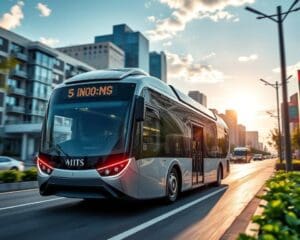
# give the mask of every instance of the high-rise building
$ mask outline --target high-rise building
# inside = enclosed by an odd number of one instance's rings
[[[70,46],[58,48],[58,50],[74,58],[84,62],[97,69],[121,68],[123,68],[125,64],[125,55],[124,51],[117,46],[111,42],[102,42],[100,43],[94,43]]]
[[[166,55],[163,51],[159,53],[155,52],[150,52],[149,57],[149,61],[150,75],[158,78],[165,82],[167,82],[167,64]]]
[[[238,146],[245,147],[246,145],[246,127],[244,125],[240,124],[238,124]]]
[[[204,106],[207,107],[207,99],[206,95],[198,91],[189,91],[188,93],[188,97],[189,96],[194,99],[194,100],[198,102]]]
[[[225,114],[220,114],[220,117],[224,120],[227,125],[229,129],[229,141],[231,145],[237,146],[239,145],[238,134],[238,125],[237,114],[235,110],[227,110],[226,109]]]
[[[13,155],[20,157],[23,160],[27,160],[29,155],[37,151],[39,143],[41,129],[46,109],[46,105],[54,86],[64,80],[76,74],[95,69],[80,61],[38,42],[34,42],[10,31],[0,28],[0,60],[10,57],[14,57],[19,62],[15,69],[12,69],[8,75],[5,73],[0,74],[0,78],[6,87],[0,90],[0,136],[3,140],[1,144],[0,154]]]
[[[258,149],[258,150],[260,149],[259,142],[259,135],[258,131],[246,131],[246,146],[252,148]]]
[[[137,31],[134,31],[125,24],[118,25],[113,25],[113,34],[99,36],[95,36],[95,43],[109,42],[113,43],[122,49],[125,53],[125,67],[131,67],[140,68],[149,73],[149,42],[147,38],[141,33]]]

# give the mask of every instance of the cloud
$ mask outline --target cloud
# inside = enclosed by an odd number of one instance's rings
[[[224,74],[220,71],[215,69],[210,65],[203,65],[199,63],[194,60],[191,54],[183,55],[178,55],[170,52],[166,52],[168,64],[168,78],[174,80],[178,79],[183,80],[194,82],[209,83],[216,83],[224,81]]]
[[[252,54],[248,56],[242,56],[238,58],[238,61],[243,62],[254,61],[258,59],[258,55],[256,54]]]
[[[162,45],[167,47],[172,45],[172,42],[170,41],[166,41],[168,42],[162,43],[164,44]]]
[[[0,27],[4,28],[9,30],[17,27],[21,25],[21,21],[24,17],[24,16],[22,9],[23,5],[24,7],[24,2],[20,1],[19,2],[11,7],[10,12],[4,14],[0,20]]]
[[[147,19],[149,22],[155,22],[156,20],[155,16],[148,16]]]
[[[211,58],[217,55],[216,54],[215,52],[212,52],[207,55],[203,57],[202,56],[202,60],[206,60]]]
[[[40,37],[40,42],[51,47],[53,47],[59,43],[60,41],[58,39],[50,38]]]
[[[214,21],[225,20],[231,20],[235,22],[239,21],[239,18],[228,12],[223,10],[230,6],[237,7],[247,3],[249,4],[254,2],[256,0],[160,0],[161,3],[166,5],[173,10],[170,16],[166,18],[162,19],[156,20],[156,25],[154,29],[146,32],[146,35],[153,41],[163,40],[172,38],[174,36],[179,32],[184,30],[187,23],[195,19],[199,19],[208,18]]]
[[[288,66],[287,67],[287,73],[288,77],[290,75],[297,76],[297,71],[300,70],[300,61],[292,65]],[[272,71],[276,73],[280,73],[281,69],[280,71],[280,68],[276,68],[272,70]]]
[[[38,3],[36,7],[40,12],[40,16],[45,17],[47,17],[51,14],[52,10],[50,8],[49,9],[47,5],[40,3]]]

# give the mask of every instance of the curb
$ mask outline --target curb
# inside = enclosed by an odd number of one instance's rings
[[[259,228],[259,225],[250,221],[245,231],[246,234],[253,237],[257,237]],[[265,209],[261,206],[264,206],[268,203],[265,200],[261,200],[258,207],[253,215],[253,216],[258,215],[262,215],[262,214],[264,210]]]
[[[0,192],[7,192],[21,190],[33,189],[38,188],[38,184],[37,181],[28,181],[26,182],[22,182],[4,183],[0,183]]]

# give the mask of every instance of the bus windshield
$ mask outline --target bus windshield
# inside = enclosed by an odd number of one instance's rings
[[[246,156],[247,154],[247,150],[234,150],[234,156]]]
[[[41,152],[52,155],[61,156],[74,156],[78,157],[99,156],[121,153],[125,152],[125,142],[128,131],[128,122],[132,101],[134,87],[130,87],[125,90],[123,84],[114,84],[112,89],[116,92],[114,93],[108,91],[109,95],[103,95],[99,94],[95,96],[90,94],[82,96],[84,91],[80,92],[80,97],[76,96],[82,88],[90,89],[96,86],[93,86],[67,89],[63,88],[55,90],[50,101],[46,122],[42,139]],[[98,84],[95,89],[99,89]]]

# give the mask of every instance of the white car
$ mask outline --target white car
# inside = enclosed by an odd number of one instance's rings
[[[0,156],[0,170],[13,170],[24,171],[24,163],[13,158],[5,156]]]

